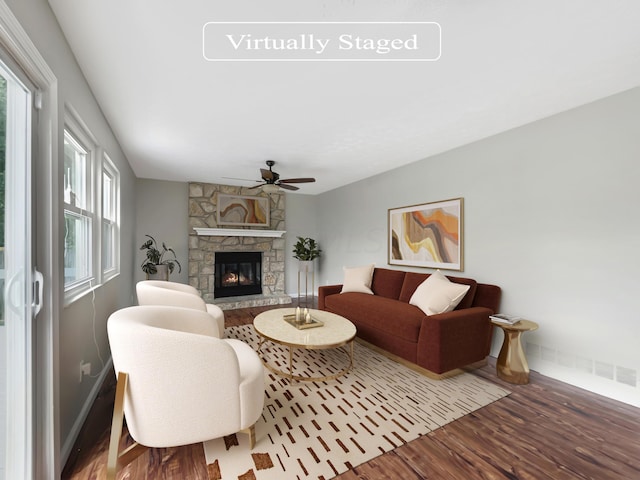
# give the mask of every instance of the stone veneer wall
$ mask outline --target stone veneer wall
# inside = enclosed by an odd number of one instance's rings
[[[222,236],[203,236],[195,234],[194,227],[213,228],[225,228],[217,226],[217,193],[266,197],[270,199],[270,227],[233,227],[270,230],[285,230],[285,195],[281,193],[267,195],[259,190],[235,186],[201,183],[189,183],[189,263],[188,267],[189,283],[199,291],[207,303],[226,304],[226,308],[235,308],[269,304],[290,303],[290,299],[285,293],[285,238]],[[238,297],[214,299],[214,259],[216,251],[263,251],[262,266],[262,280],[263,294],[259,296]]]

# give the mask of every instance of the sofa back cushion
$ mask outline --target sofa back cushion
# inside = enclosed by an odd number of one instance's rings
[[[411,297],[419,285],[431,275],[413,272],[406,272],[401,291],[399,298],[399,300],[403,302],[408,303]]]
[[[458,277],[446,276],[452,282],[471,286],[470,287],[469,290],[465,296],[455,309],[457,310],[461,309],[472,308],[474,300],[477,290],[477,282],[472,279],[462,277]]]
[[[419,285],[431,275],[413,272],[406,272],[400,295],[398,300],[408,303],[411,297]],[[476,292],[477,284],[476,280],[460,277],[452,277],[446,276],[449,280],[455,283],[464,284],[470,286],[469,290],[465,296],[461,301],[456,308],[456,310],[472,307],[474,297]]]
[[[473,302],[473,306],[485,307],[491,309],[494,313],[498,313],[501,297],[501,288],[494,285],[480,283],[477,286],[477,290]]]
[[[373,275],[372,286],[371,288],[375,295],[392,299],[398,300],[399,298],[406,272],[397,270],[393,270],[381,268],[376,268]]]

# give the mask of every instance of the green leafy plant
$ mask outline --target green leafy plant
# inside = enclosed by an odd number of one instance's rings
[[[303,261],[309,261],[313,260],[321,255],[322,250],[318,248],[318,243],[312,238],[308,238],[297,236],[298,241],[294,246],[293,254],[294,252],[294,258]]]
[[[140,250],[146,250],[145,259],[141,265],[143,272],[150,274],[156,274],[158,265],[167,265],[170,273],[172,273],[176,265],[178,266],[178,272],[181,272],[181,266],[176,257],[175,251],[171,248],[166,246],[163,241],[161,249],[157,246],[156,239],[149,235],[145,235],[149,239],[144,242],[140,248]],[[164,258],[166,254],[171,254],[172,258]]]

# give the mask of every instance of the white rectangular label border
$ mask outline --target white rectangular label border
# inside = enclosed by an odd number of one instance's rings
[[[432,21],[425,22],[415,21],[409,21],[405,22],[399,21],[373,22],[375,21],[338,22],[288,21],[209,21],[204,24],[202,28],[202,55],[206,62],[434,62],[439,60],[442,55],[442,28],[440,23]],[[307,59],[211,59],[206,56],[205,49],[205,31],[207,26],[212,24],[217,25],[250,24],[311,24],[315,25],[334,24],[342,25],[375,24],[404,24],[409,25],[416,24],[425,25],[432,24],[438,26],[438,53],[437,57],[429,59],[339,59],[332,58],[322,59],[315,59],[311,58]]]

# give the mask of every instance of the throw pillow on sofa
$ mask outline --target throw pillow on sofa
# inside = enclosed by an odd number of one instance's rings
[[[410,299],[409,303],[418,307],[427,315],[433,315],[452,311],[462,300],[471,286],[459,284],[452,282],[438,270],[432,274],[421,284],[417,288]]]
[[[370,294],[373,294],[371,287],[374,268],[374,264],[365,266],[348,268],[343,266],[344,274],[344,279],[341,293],[354,292]]]

